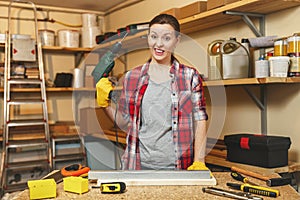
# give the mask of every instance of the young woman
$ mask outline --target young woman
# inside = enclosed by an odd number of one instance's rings
[[[148,41],[151,57],[146,63],[133,69],[126,73],[124,80],[122,92],[118,106],[120,110],[117,122],[119,126],[127,126],[127,145],[122,160],[122,168],[131,170],[148,169],[181,169],[198,170],[207,169],[204,163],[206,144],[206,124],[207,116],[202,84],[202,80],[198,71],[191,67],[180,64],[173,54],[173,52],[180,40],[180,26],[176,18],[170,15],[164,14],[160,14],[151,20],[149,27]],[[97,84],[97,99],[100,106],[105,107],[112,117],[114,116],[114,110],[108,104],[108,94],[112,88],[111,84],[107,78],[102,78]]]

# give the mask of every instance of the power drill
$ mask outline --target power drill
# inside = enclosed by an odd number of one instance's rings
[[[126,33],[122,39],[113,45],[111,49],[109,50],[101,57],[99,62],[94,69],[92,73],[92,75],[94,78],[95,84],[103,77],[107,77],[108,75],[112,70],[115,64],[114,57],[115,59],[116,54],[120,51],[122,47],[122,43],[121,43],[127,35],[129,33]]]

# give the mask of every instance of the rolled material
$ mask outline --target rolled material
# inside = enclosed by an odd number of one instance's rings
[[[83,87],[83,71],[79,68],[75,68],[74,70],[73,77],[74,75],[73,83],[73,87],[75,88],[79,88]]]

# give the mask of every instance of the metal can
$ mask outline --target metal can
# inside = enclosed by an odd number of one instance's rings
[[[294,35],[288,38],[287,40],[288,44],[288,48],[287,53],[290,54],[299,53],[300,51],[300,36],[298,34],[294,34]]]
[[[291,77],[300,77],[300,53],[293,53],[295,54],[290,54],[290,64],[288,76]]]
[[[285,39],[281,39],[274,42],[274,56],[286,56],[287,54],[287,41]]]
[[[39,32],[39,34],[41,41],[42,46],[54,46],[55,44],[55,32],[51,30],[49,30],[43,29],[45,30],[41,30],[37,31]]]

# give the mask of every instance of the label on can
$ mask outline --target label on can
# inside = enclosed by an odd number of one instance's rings
[[[288,48],[287,53],[289,54],[293,53],[297,53],[300,52],[300,36],[292,36],[287,39],[288,43]]]
[[[300,57],[298,56],[291,56],[290,59],[290,65],[289,72],[289,76],[299,76],[300,72]]]
[[[275,41],[274,46],[274,56],[286,56],[287,54],[287,41],[285,40],[277,40],[279,41]]]

